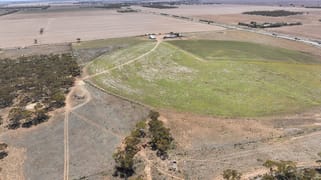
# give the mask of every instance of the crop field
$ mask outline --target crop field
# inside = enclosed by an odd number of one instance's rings
[[[92,80],[100,86],[112,92],[144,103],[162,109],[174,109],[178,111],[227,117],[255,117],[301,111],[308,108],[321,105],[321,87],[320,80],[321,66],[318,62],[318,58],[310,54],[269,46],[243,42],[224,41],[187,40],[183,41],[173,41],[163,42],[152,52],[133,63],[109,71],[107,70],[139,56],[154,47],[153,43],[146,43],[114,52],[98,58],[89,66],[89,74],[99,74],[92,76]]]
[[[34,45],[34,40],[37,39],[37,44],[48,44],[68,42],[75,42],[78,37],[83,41],[88,40],[133,36],[142,35],[146,33],[183,32],[210,31],[220,30],[223,28],[205,25],[193,22],[181,21],[176,19],[141,13],[117,13],[116,10],[107,10],[85,9],[63,10],[49,10],[21,12],[0,17],[0,48],[28,46]],[[38,33],[42,27],[44,29],[43,34]]]

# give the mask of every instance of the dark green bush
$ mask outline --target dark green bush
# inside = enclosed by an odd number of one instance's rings
[[[163,156],[163,155],[167,155],[167,151],[171,148],[171,145],[173,141],[173,139],[170,133],[170,131],[169,129],[164,127],[162,122],[157,119],[155,120],[151,120],[149,123],[149,131],[151,134],[151,139],[150,143],[153,149],[158,151],[158,155]]]

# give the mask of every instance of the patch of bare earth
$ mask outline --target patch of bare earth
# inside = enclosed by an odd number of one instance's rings
[[[25,178],[23,171],[23,164],[26,158],[25,155],[26,150],[24,148],[12,147],[8,147],[7,150],[9,152],[7,157],[3,158],[5,159],[0,160],[0,168],[1,166],[0,175],[0,179],[7,180],[24,180]]]
[[[227,119],[203,116],[187,113],[179,113],[162,109],[161,113],[163,122],[170,128],[177,145],[176,149],[170,153],[170,159],[178,162],[179,173],[176,171],[180,177],[187,179],[193,179],[197,178],[206,179],[222,179],[222,174],[224,170],[229,168],[241,170],[245,177],[251,177],[264,171],[262,164],[266,160],[270,159],[277,160],[290,160],[298,162],[298,166],[304,166],[315,165],[315,160],[317,160],[317,154],[320,150],[319,144],[321,143],[321,126],[317,124],[321,122],[318,109],[305,113],[280,117],[272,117],[261,119]]]

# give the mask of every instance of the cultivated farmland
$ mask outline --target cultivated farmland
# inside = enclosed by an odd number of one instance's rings
[[[302,26],[288,27],[274,28],[270,31],[293,35],[317,39],[321,39],[320,31],[321,25],[319,21],[321,13],[321,9],[315,9],[299,7],[287,7],[269,6],[247,5],[239,5],[221,4],[219,5],[188,5],[190,6],[183,5],[178,8],[174,9],[153,9],[154,12],[165,13],[170,14],[181,15],[187,17],[191,17],[210,20],[221,23],[227,24],[236,25],[240,22],[248,22],[255,21],[259,23],[270,22],[301,22],[304,24]],[[274,17],[262,16],[248,15],[242,14],[243,12],[254,11],[272,11],[274,10],[284,10],[294,12],[303,12],[303,14],[296,15],[284,17]]]
[[[1,17],[0,18],[0,48],[9,47],[18,47],[32,45],[34,44],[34,40],[37,39],[37,44],[48,44],[68,42],[75,42],[77,38],[84,40],[101,39],[105,38],[122,37],[142,35],[146,33],[162,33],[174,31],[183,32],[222,30],[222,28],[213,26],[209,26],[197,23],[177,20],[178,19],[168,18],[150,14],[136,13],[118,13],[114,10],[81,9],[79,10],[59,10],[46,12],[46,10],[33,12],[21,12]],[[41,28],[45,28],[43,34],[38,33]]]
[[[237,20],[248,21],[250,17],[259,22],[263,16],[250,16],[241,14],[246,11],[262,11],[283,10],[304,13],[283,18],[273,17],[267,21],[302,21],[304,25],[293,28],[306,28],[306,31],[293,32],[289,34],[297,33],[311,37],[320,37],[319,24],[313,30],[312,26],[319,18],[320,10],[289,7],[236,5],[186,5],[173,9],[159,9],[134,6],[130,8],[143,10],[133,13],[119,13],[115,10],[93,8],[85,2],[75,5],[54,5],[47,9],[28,9],[0,17],[0,57],[4,72],[0,80],[4,86],[0,91],[0,100],[8,99],[9,104],[0,109],[0,179],[90,179],[119,179],[123,176],[132,175],[129,179],[210,179],[221,180],[225,169],[234,169],[242,173],[242,179],[248,179],[270,171],[261,165],[268,160],[294,161],[300,170],[316,170],[317,179],[321,176],[317,162],[321,139],[321,52],[318,46],[305,43],[294,37],[290,40],[271,33],[264,35],[262,30],[253,31],[235,28],[225,29],[205,20],[209,19],[228,24],[237,24]],[[30,112],[39,113],[40,105],[50,101],[53,93],[61,91],[59,99],[51,103],[60,103],[62,108],[53,108],[48,111],[48,122],[11,130],[6,127],[10,118],[10,108],[24,122],[30,119]],[[39,95],[41,104],[36,101]]]

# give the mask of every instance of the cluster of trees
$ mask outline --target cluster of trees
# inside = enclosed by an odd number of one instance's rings
[[[143,138],[147,138],[148,142],[152,150],[156,150],[159,157],[166,158],[168,150],[172,147],[173,138],[172,137],[169,129],[164,127],[162,122],[158,120],[159,112],[151,111],[149,116],[150,120],[148,121],[141,121],[137,123],[135,128],[130,135],[125,138],[124,145],[117,149],[117,151],[112,155],[116,163],[115,169],[114,176],[119,176],[125,178],[132,176],[134,173],[134,159],[135,155],[139,152],[141,147],[146,147],[146,143],[142,145]]]
[[[262,175],[258,175],[252,179],[269,180],[306,180],[321,179],[320,173],[320,169],[316,168],[297,168],[296,163],[292,161],[276,161],[268,160],[264,162],[263,166],[269,169],[269,172]],[[242,175],[241,173],[236,170],[230,169],[228,169],[223,172],[223,178],[227,180],[240,180]],[[320,158],[321,156],[321,152],[318,154]],[[320,161],[321,164],[321,162],[319,159],[317,162]]]
[[[110,9],[119,9],[123,7],[129,7],[129,4],[123,3],[115,3],[113,4],[103,4],[95,6],[95,8],[99,8]]]
[[[128,7],[129,8],[126,8],[118,9],[117,12],[122,13],[128,13],[137,12],[141,11],[137,9],[133,9]]]
[[[80,69],[75,61],[70,54],[65,54],[61,55],[45,55],[26,57],[21,57],[17,59],[0,59],[0,83],[2,87],[0,89],[0,108],[13,107],[9,114],[9,123],[8,128],[13,129],[20,127],[24,123],[23,127],[30,127],[30,125],[36,125],[48,119],[47,111],[48,112],[64,106],[65,95],[73,84],[74,80],[74,77],[80,75]],[[25,110],[25,106],[32,103],[37,103],[36,109],[31,111]]]
[[[295,180],[299,179],[304,180],[311,180],[316,178],[317,172],[316,170],[311,168],[299,169],[296,167],[296,163],[295,163],[291,161],[276,161],[268,160],[262,165],[270,169],[270,172],[265,174],[262,176],[262,180]]]
[[[286,11],[284,10],[275,10],[273,11],[253,11],[245,12],[242,14],[253,15],[269,16],[276,17],[287,16],[296,15],[303,14],[303,12]]]
[[[142,137],[143,139],[146,135],[145,130],[146,126],[146,122],[144,121],[139,121],[141,122],[137,123],[135,128],[131,133],[130,135],[126,137],[124,142],[124,146],[123,148],[119,148],[113,155],[113,157],[116,163],[115,169],[114,176],[119,176],[122,178],[126,178],[134,174],[134,156],[138,153],[140,149],[139,145]]]
[[[305,8],[312,8],[317,9],[321,9],[321,6],[305,6]]]
[[[167,156],[167,152],[172,146],[173,138],[170,133],[170,129],[165,127],[164,126],[162,121],[158,120],[159,114],[158,112],[151,111],[151,112],[150,116],[151,120],[149,123],[149,131],[151,134],[151,139],[150,144],[152,148],[152,149],[157,151],[157,155],[163,159],[165,159]]]
[[[147,5],[143,5],[143,7],[152,8],[164,9],[168,9],[179,8],[176,6],[168,5],[160,4],[145,4]]]
[[[254,21],[253,21],[249,23],[247,23],[239,22],[238,25],[251,27],[252,28],[273,28],[285,26],[289,26],[302,25],[302,23],[300,22],[273,22],[269,23],[269,22],[262,23],[258,23]]]

